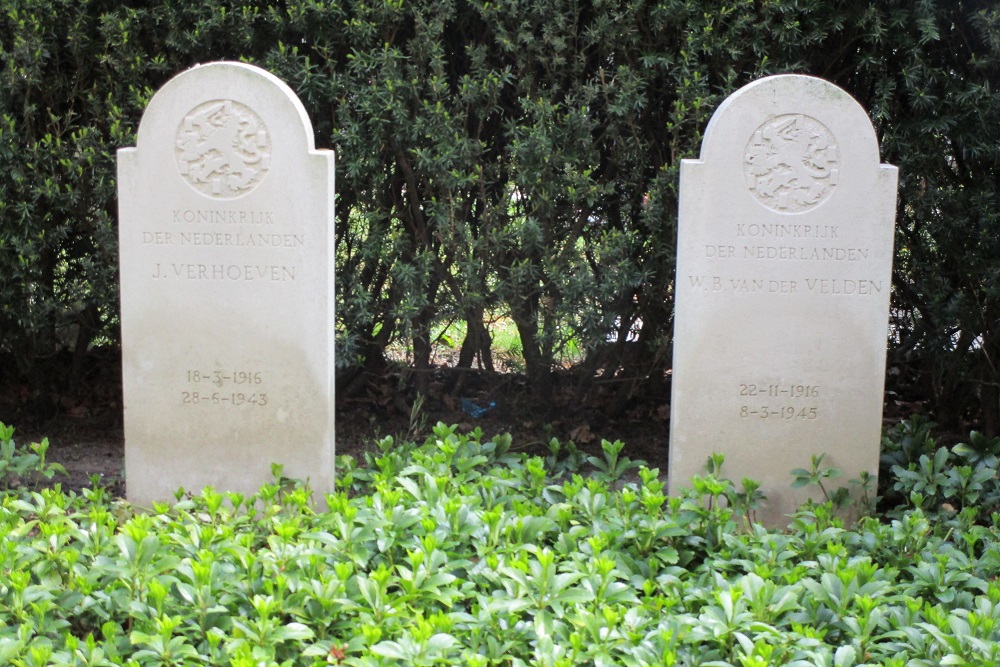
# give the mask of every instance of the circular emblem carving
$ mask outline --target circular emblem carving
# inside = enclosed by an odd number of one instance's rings
[[[772,210],[787,213],[801,213],[814,208],[829,198],[837,184],[840,160],[839,150],[833,133],[817,120],[804,114],[785,114],[768,120],[753,133],[746,147],[744,165],[748,187],[758,200]]]
[[[250,192],[262,181],[270,166],[271,140],[263,121],[251,108],[231,100],[215,100],[198,105],[186,115],[178,128],[176,142],[176,155],[179,171],[188,183],[196,190],[211,197],[225,199],[238,197]]]

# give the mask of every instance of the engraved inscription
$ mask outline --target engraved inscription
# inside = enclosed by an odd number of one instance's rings
[[[770,406],[766,405],[754,406],[744,405],[740,407],[740,417],[745,419],[752,418],[780,420],[787,420],[798,419],[813,420],[819,417],[818,407],[814,406],[807,407],[785,406]]]
[[[259,185],[270,168],[271,143],[269,134],[263,122],[256,112],[241,103],[230,100],[215,100],[198,105],[186,115],[178,128],[175,149],[178,168],[185,180],[197,191],[214,198],[229,199],[247,194]]]
[[[296,266],[276,265],[177,263],[155,263],[150,277],[157,279],[203,280],[224,281],[240,281],[293,282],[296,278]]]
[[[234,392],[230,393],[216,392],[210,393],[193,391],[195,392],[181,391],[181,404],[186,405],[206,405],[237,407],[245,405],[263,407],[267,406],[267,394],[261,393],[252,393]]]
[[[694,275],[687,275],[688,283],[693,291],[711,293],[747,293],[798,294],[807,293],[837,296],[872,296],[881,294],[885,287],[883,281],[863,279],[848,279],[808,278],[800,280],[776,280],[772,279]]]
[[[705,257],[716,259],[754,259],[788,261],[822,261],[845,262],[861,262],[869,259],[869,250],[865,248],[821,247],[812,248],[797,246],[782,246],[748,245],[738,246],[718,244],[705,245]]]
[[[831,279],[824,279],[806,278],[805,282],[808,290],[814,293],[829,295],[870,295],[881,294],[884,282],[871,280]]]
[[[861,262],[869,259],[869,250],[864,248],[849,248],[831,247],[811,248],[788,246],[742,246],[743,259],[760,259],[790,261],[825,261],[848,262]]]
[[[802,213],[814,208],[829,198],[837,183],[839,173],[840,157],[836,141],[830,130],[817,120],[804,114],[784,114],[768,120],[753,133],[745,150],[744,167],[748,188],[762,204],[775,211],[785,213]]]
[[[741,237],[772,238],[839,239],[839,225],[831,225],[787,224],[778,224],[736,223],[736,236]]]
[[[755,397],[762,396],[792,398],[815,398],[819,397],[820,393],[819,387],[815,385],[806,385],[798,384],[790,385],[755,383],[739,383],[739,396],[746,397]]]
[[[215,368],[211,369],[190,369],[186,371],[186,382],[194,386],[180,392],[181,405],[231,407],[264,407],[268,405],[268,395],[261,390],[264,382],[264,373],[256,370],[229,370]]]
[[[305,245],[305,235],[285,234],[242,234],[199,232],[182,232],[179,236],[181,245],[204,246],[257,247],[266,248],[296,248]]]
[[[141,231],[142,244],[152,246],[178,246],[186,248],[220,248],[252,249],[256,252],[295,251],[308,245],[306,234],[280,233],[282,225],[272,210],[174,209],[166,220],[182,226],[170,225],[170,231]],[[299,266],[289,263],[287,254],[280,259],[276,256],[253,260],[247,253],[248,262],[223,262],[213,256],[214,263],[193,261],[171,262],[156,262],[152,264],[150,276],[155,279],[175,279],[193,281],[238,281],[295,282]]]
[[[305,234],[281,234],[210,232],[148,232],[142,232],[142,244],[148,245],[214,246],[219,247],[260,248],[268,249],[277,248],[287,248],[292,249],[305,246]]]
[[[240,371],[236,370],[227,372],[221,369],[215,369],[211,371],[191,370],[187,370],[187,382],[202,383],[207,382],[215,385],[221,387],[230,383],[240,385],[260,385],[263,381],[263,374],[259,371],[248,370]]]
[[[770,401],[766,404],[743,404],[739,406],[739,416],[744,419],[751,418],[777,420],[816,420],[819,415],[819,406],[808,399],[819,399],[821,391],[819,385],[795,384],[780,384],[761,382],[763,383],[738,383],[738,396],[744,399],[748,398],[761,399],[777,399],[777,405]],[[800,401],[806,401],[805,405]]]
[[[177,223],[200,224],[274,224],[274,212],[268,211],[229,210],[209,209],[174,209],[172,213],[172,222]]]

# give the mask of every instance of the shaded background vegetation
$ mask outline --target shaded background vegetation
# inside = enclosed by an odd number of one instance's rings
[[[517,326],[524,373],[536,398],[550,398],[555,374],[571,373],[579,397],[592,392],[599,377],[618,379],[603,405],[611,415],[642,395],[667,396],[679,160],[696,156],[708,118],[726,95],[763,74],[798,72],[824,77],[847,90],[869,111],[881,141],[883,160],[901,167],[888,386],[897,398],[919,402],[945,425],[979,424],[989,435],[1000,430],[1000,15],[994,1],[820,0],[695,1],[467,0],[300,2],[181,1],[7,0],[0,11],[0,391],[44,406],[66,391],[89,391],[101,369],[114,368],[118,344],[115,149],[133,144],[136,127],[150,96],[174,74],[200,62],[238,58],[272,70],[298,93],[313,120],[317,146],[337,149],[338,401],[362,390],[365,378],[384,372],[390,344],[410,348],[414,389],[427,390],[434,337],[443,322],[466,322],[456,364],[493,369],[490,323],[501,317]]]

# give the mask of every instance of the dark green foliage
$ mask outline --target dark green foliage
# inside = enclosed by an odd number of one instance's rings
[[[114,148],[131,145],[141,110],[164,80],[199,61],[242,58],[272,70],[300,94],[314,123],[318,145],[337,149],[338,382],[349,384],[356,370],[381,366],[389,342],[406,341],[418,372],[429,366],[432,324],[460,319],[469,323],[459,362],[469,366],[477,355],[490,367],[489,318],[506,315],[516,323],[531,384],[544,397],[553,369],[570,347],[587,352],[587,377],[602,369],[661,383],[670,355],[678,171],[681,158],[696,156],[702,132],[717,104],[740,86],[764,74],[789,71],[820,75],[843,87],[869,109],[882,141],[884,159],[901,167],[891,360],[904,390],[935,401],[948,424],[960,419],[962,407],[979,406],[990,435],[1000,427],[997,323],[1000,319],[995,240],[1000,209],[1000,11],[990,2],[764,0],[711,3],[683,0],[592,2],[577,0],[313,2],[118,3],[76,0],[13,0],[0,14],[0,353],[6,377],[63,382],[51,368],[71,368],[96,344],[116,341]],[[619,411],[640,386],[624,381],[608,409]],[[625,335],[641,321],[637,337]]]
[[[940,446],[930,434],[934,424],[921,417],[915,417],[898,425],[884,438],[880,476],[883,505],[887,507],[906,506],[934,511],[944,508],[952,512],[961,512],[966,520],[986,522],[988,517],[1000,516],[1000,437],[988,437],[977,431],[971,432],[967,442],[961,442],[952,447]]]
[[[81,379],[84,358],[91,346],[117,342],[116,148],[133,145],[140,114],[155,90],[177,72],[201,60],[256,55],[249,38],[264,39],[264,32],[254,30],[254,11],[227,11],[227,7],[173,3],[161,12],[142,3],[13,0],[0,7],[0,305],[0,383],[26,378],[35,390],[47,391]]]
[[[990,436],[1000,434],[1000,369],[996,362],[1000,346],[1000,265],[997,261],[1000,223],[1000,12],[992,2],[939,3],[957,8],[947,19],[932,3],[918,3],[912,15],[898,9],[886,27],[899,35],[896,51],[886,53],[879,71],[893,74],[887,78],[872,72],[873,114],[884,129],[884,157],[900,166],[901,189],[894,284],[899,311],[892,361],[927,388],[937,420],[950,426],[962,417],[981,412],[984,428]]]

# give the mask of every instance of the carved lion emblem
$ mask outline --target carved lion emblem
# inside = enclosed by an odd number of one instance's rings
[[[175,149],[179,171],[188,183],[198,191],[211,197],[225,199],[238,197],[251,191],[262,181],[270,166],[270,137],[261,118],[249,107],[231,100],[215,100],[198,105],[184,117],[178,129]]]
[[[818,120],[802,114],[786,114],[768,120],[753,133],[746,147],[744,165],[748,188],[765,206],[779,212],[796,213],[808,211],[828,199],[837,184],[840,160],[839,149],[831,132]]]

